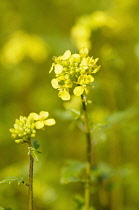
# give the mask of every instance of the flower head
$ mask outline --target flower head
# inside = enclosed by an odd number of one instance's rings
[[[94,59],[93,58],[88,56],[88,49],[86,48],[82,48],[79,53],[80,54],[71,54],[70,50],[68,50],[61,56],[52,58],[54,59],[54,63],[53,63],[51,68],[50,73],[54,70],[55,74],[55,78],[51,80],[52,87],[59,90],[58,96],[63,100],[70,100],[70,95],[69,91],[72,87],[73,89],[73,93],[77,96],[83,95],[84,91],[87,95],[89,91],[89,87],[94,80],[93,74],[97,72],[99,69],[101,67],[96,65],[98,58]]]
[[[10,131],[12,133],[12,137],[14,138],[16,143],[25,142],[26,142],[30,139],[35,138],[37,129],[41,129],[44,128],[45,125],[50,126],[54,125],[55,124],[55,120],[52,118],[47,119],[49,115],[49,113],[45,111],[41,111],[39,114],[35,113],[30,113],[28,117],[20,116],[18,120],[17,118],[14,125],[14,128],[11,128]]]

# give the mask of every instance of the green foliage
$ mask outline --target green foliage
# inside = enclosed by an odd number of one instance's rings
[[[91,177],[92,183],[96,183],[95,182],[97,183],[98,181],[109,180],[110,180],[113,175],[115,175],[115,170],[107,164],[103,162],[99,163],[96,167],[92,167],[91,170]]]
[[[78,210],[83,210],[84,206],[84,198],[82,196],[78,195],[76,195],[74,199],[76,207],[75,205],[75,208]]]
[[[0,206],[0,210],[13,210],[11,208],[1,207]]]
[[[77,120],[81,115],[80,111],[77,110],[72,108],[67,108],[71,113],[72,115],[73,113],[74,119],[76,119]]]
[[[39,151],[38,150],[40,146],[40,145],[36,139],[33,141],[33,146],[32,147],[28,147],[28,151],[29,149],[28,154],[29,156],[31,154],[36,162],[38,162],[38,154],[42,153]]]
[[[75,209],[78,210],[85,210],[85,206],[84,203],[85,205],[84,198],[80,195],[76,195],[74,198],[75,205]],[[96,208],[92,207],[88,210],[96,210],[94,209]]]
[[[84,182],[84,172],[86,165],[86,163],[72,160],[70,161],[68,161],[67,166],[63,168],[61,176],[61,183],[66,184],[73,182]]]
[[[33,146],[36,150],[39,149],[40,145],[36,139],[33,141]]]
[[[5,184],[6,183],[10,184],[14,182],[18,182],[17,183],[19,186],[22,182],[22,184],[27,185],[27,182],[26,184],[23,178],[13,177],[9,177],[5,179],[1,181],[0,180],[0,184]]]
[[[93,136],[95,144],[96,143],[102,142],[106,141],[107,138],[106,131],[108,127],[108,124],[104,122],[105,123],[99,123],[93,124],[92,129]]]
[[[106,120],[110,125],[118,123],[123,123],[133,117],[138,114],[138,109],[135,107],[130,107],[132,108],[128,108],[127,110],[116,112],[110,115],[106,118]]]

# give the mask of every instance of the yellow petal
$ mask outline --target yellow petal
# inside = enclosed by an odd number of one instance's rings
[[[99,66],[95,69],[94,69],[92,73],[97,73],[99,70],[101,66]]]
[[[46,119],[49,115],[49,113],[45,111],[41,111],[39,115],[40,115],[41,118]]]
[[[67,50],[62,57],[62,60],[66,60],[70,58],[71,54],[71,51],[69,50]]]
[[[88,96],[89,92],[89,88],[86,87],[85,90],[85,92]]]
[[[55,66],[55,70],[54,70],[56,74],[58,74],[62,73],[62,71],[63,67],[61,65],[57,64]]]
[[[44,124],[48,126],[51,126],[57,123],[56,122],[53,118],[51,118],[46,120],[45,119]]]
[[[37,121],[35,124],[36,129],[42,129],[44,126],[44,122],[40,121]]]
[[[77,96],[81,96],[84,91],[84,88],[81,86],[77,86],[79,87],[75,87],[73,91],[73,93]]]
[[[84,79],[86,75],[80,75],[78,79],[78,84],[84,84]]]
[[[80,65],[88,65],[88,62],[86,58],[83,58]]]
[[[70,94],[65,90],[61,91],[60,91],[58,95],[62,100],[70,100]]]
[[[30,113],[29,116],[29,118],[32,118],[34,120],[39,120],[40,116],[36,113]]]
[[[88,75],[87,78],[87,82],[90,83],[94,81],[94,77],[93,77],[90,75]]]
[[[58,81],[56,79],[52,79],[51,83],[53,88],[58,89],[59,88]]]
[[[53,63],[49,72],[50,74],[52,72],[54,67],[54,63]]]
[[[82,49],[81,47],[80,54],[86,56],[87,56],[89,52],[88,49],[89,48],[84,47]]]

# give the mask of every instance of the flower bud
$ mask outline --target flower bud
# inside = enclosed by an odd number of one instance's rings
[[[17,139],[16,141],[15,139],[15,143],[21,143],[23,141],[21,139]]]

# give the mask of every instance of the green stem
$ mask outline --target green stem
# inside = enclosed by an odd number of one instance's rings
[[[91,185],[91,137],[89,125],[88,120],[87,110],[86,101],[86,97],[83,95],[81,95],[83,111],[84,115],[84,124],[85,128],[86,142],[87,146],[86,155],[87,162],[86,169],[86,175],[85,192],[85,210],[89,210],[91,205],[91,187],[90,189]]]
[[[28,182],[29,186],[28,187],[28,200],[29,210],[33,210],[33,167],[34,159],[30,153],[29,155],[29,162],[30,160],[29,167],[29,173]],[[31,147],[32,147],[31,141],[29,139],[28,146]]]

